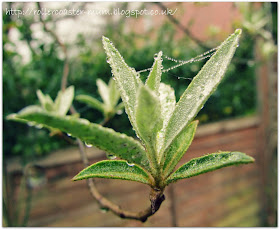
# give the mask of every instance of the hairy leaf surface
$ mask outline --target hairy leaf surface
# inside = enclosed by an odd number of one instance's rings
[[[196,115],[209,97],[214,91],[218,85],[221,81],[230,62],[238,44],[239,38],[242,30],[235,30],[237,31],[233,34],[221,44],[219,48],[216,52],[208,61],[192,81],[186,90],[183,94],[178,102],[166,128],[165,142],[164,145],[166,149],[172,141],[181,131]]]
[[[181,131],[172,142],[170,146],[163,154],[163,156],[161,162],[163,172],[164,176],[168,176],[173,170],[186,152],[190,145],[194,137],[198,123],[198,121],[193,121]]]
[[[163,121],[163,126],[159,133],[158,132],[157,141],[157,152],[159,153],[162,151],[160,151],[162,147],[164,142],[164,138],[166,127],[171,116],[173,112],[175,107],[176,101],[174,90],[172,87],[163,83],[160,83],[159,90],[159,96],[161,107],[161,114]],[[159,156],[159,160],[161,157],[162,156]]]
[[[134,69],[128,66],[125,62],[123,58],[118,51],[110,41],[107,37],[103,37],[103,44],[107,57],[108,63],[110,64],[114,78],[116,82],[123,102],[125,106],[126,113],[127,113],[130,121],[137,134],[138,132],[137,126],[135,120],[135,109],[137,93],[139,86],[143,84],[139,78],[139,73],[138,75]]]
[[[105,160],[96,163],[88,167],[83,170],[73,178],[74,181],[91,178],[97,178],[118,179],[134,181],[146,184],[152,184],[152,179],[146,171],[139,166],[137,165],[128,165],[127,161],[119,160]]]
[[[215,153],[200,157],[201,158],[195,158],[191,160],[182,166],[176,171],[168,177],[167,182],[167,184],[174,182],[178,180],[187,178],[202,174],[211,171],[224,167],[240,164],[245,164],[254,162],[254,158],[253,158],[249,156],[244,153],[238,152],[218,152],[220,153]]]
[[[112,129],[103,127],[97,124],[91,123],[87,119],[76,118],[72,116],[57,116],[54,114],[36,110],[33,112],[29,111],[26,113],[21,113],[15,116],[18,118],[23,119],[40,124],[49,127],[56,128],[62,131],[70,134],[74,137],[77,137],[84,141],[88,144],[92,144],[98,148],[127,161],[140,165],[149,170],[149,163],[147,158],[146,153],[142,145],[137,141],[127,135],[116,132]]]
[[[154,63],[153,64],[152,69],[150,72],[145,84],[146,85],[158,95],[159,95],[159,92],[158,92],[160,84],[162,72],[162,52],[160,51],[155,59]]]
[[[161,109],[159,100],[155,93],[146,86],[140,87],[137,99],[136,114],[136,122],[140,136],[146,147],[148,151],[151,155],[151,161],[157,164],[156,145],[156,140],[158,131],[162,128],[162,120],[160,111]]]

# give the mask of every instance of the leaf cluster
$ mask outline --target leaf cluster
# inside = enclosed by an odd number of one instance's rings
[[[31,121],[44,126],[58,129],[97,147],[119,159],[100,161],[83,170],[73,179],[78,180],[96,177],[137,181],[149,185],[153,188],[163,190],[168,184],[178,180],[191,177],[223,167],[231,165],[254,162],[253,158],[243,153],[226,151],[215,153],[191,160],[175,171],[176,166],[189,147],[194,137],[198,122],[193,120],[204,104],[220,83],[238,45],[241,30],[236,30],[234,34],[228,37],[196,76],[177,102],[172,87],[161,82],[162,68],[162,51],[155,56],[153,66],[144,84],[141,79],[140,75],[135,69],[128,66],[118,51],[108,38],[103,37],[103,44],[113,75],[113,79],[116,84],[130,122],[140,142],[128,136],[97,124],[91,123],[87,120],[71,116],[61,116],[46,110],[39,110],[35,108],[25,110],[9,118]],[[112,100],[108,98],[111,92],[107,86],[99,81],[99,87],[105,95],[100,92],[104,102],[104,107],[114,101],[116,106],[116,99]],[[48,101],[46,96],[42,101]],[[97,104],[95,100],[95,109]]]

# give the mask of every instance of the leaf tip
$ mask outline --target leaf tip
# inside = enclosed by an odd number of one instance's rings
[[[242,29],[236,29],[235,32],[235,34],[240,35],[242,34]]]
[[[75,176],[70,180],[75,181],[79,180],[79,178],[77,174],[76,176]]]
[[[12,114],[10,114],[6,116],[7,121],[8,120],[12,120],[16,118],[16,114],[14,113]]]

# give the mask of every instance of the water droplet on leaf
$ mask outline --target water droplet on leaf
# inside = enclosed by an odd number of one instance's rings
[[[93,144],[85,143],[86,147],[90,148],[91,147],[93,146],[91,145]]]
[[[118,110],[116,113],[119,115],[121,115],[123,112],[123,110]]]
[[[127,162],[127,165],[131,167],[132,167],[136,164],[132,163]]]
[[[28,122],[27,125],[30,126],[30,127],[35,125],[35,123],[33,122]]]
[[[106,157],[111,160],[116,159],[116,156],[112,154],[108,153],[106,153]]]
[[[39,125],[41,124],[34,126],[38,129],[42,129],[43,127],[43,125]]]
[[[109,209],[105,207],[100,207],[100,211],[103,213],[105,213],[109,211]]]

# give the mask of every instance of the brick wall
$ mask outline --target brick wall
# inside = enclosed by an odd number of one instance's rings
[[[46,185],[34,191],[32,205],[28,226],[76,227],[81,226],[113,227],[128,226],[156,227],[187,226],[199,227],[212,226],[234,227],[241,226],[261,226],[260,217],[261,203],[260,188],[259,154],[257,146],[259,121],[255,118],[245,118],[236,120],[226,121],[200,126],[191,147],[180,163],[181,164],[193,158],[220,150],[241,151],[255,157],[256,163],[247,165],[233,166],[225,168],[180,181],[172,185],[174,196],[171,197],[170,186],[165,191],[166,199],[158,212],[144,223],[131,220],[123,220],[109,212],[104,213],[99,208],[97,203],[90,195],[85,181],[72,182],[70,179],[84,167],[80,162],[78,150],[74,148],[57,152],[38,163],[44,167],[48,181]],[[97,179],[96,183],[102,194],[124,208],[134,211],[143,210],[149,205],[149,187],[140,183],[116,180]],[[92,163],[104,158],[104,152],[91,148],[88,153]],[[10,173],[16,172],[15,163],[10,169]]]

